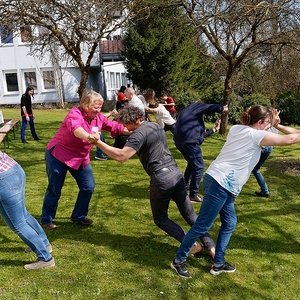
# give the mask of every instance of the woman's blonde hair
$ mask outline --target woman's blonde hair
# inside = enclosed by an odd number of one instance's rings
[[[147,89],[144,95],[146,102],[152,105],[155,105],[156,104],[155,95],[155,91],[152,89]]]
[[[92,90],[84,90],[80,100],[80,107],[84,109],[88,109],[89,108],[93,105],[95,101],[99,101],[103,103],[104,101],[102,95]]]

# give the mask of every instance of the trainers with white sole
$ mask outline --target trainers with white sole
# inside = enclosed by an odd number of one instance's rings
[[[213,265],[210,271],[210,274],[214,275],[218,275],[225,272],[227,273],[231,273],[236,271],[236,268],[228,263],[226,262],[220,267],[218,267],[218,268]]]
[[[27,270],[35,270],[48,267],[52,267],[55,266],[55,261],[53,257],[52,256],[51,260],[47,261],[48,262],[44,261],[38,260],[32,263],[24,265],[24,268]]]
[[[25,252],[28,253],[34,252],[33,251],[30,247],[26,247],[28,248],[25,248]],[[50,244],[47,246],[46,247],[50,254],[52,251],[52,245]]]

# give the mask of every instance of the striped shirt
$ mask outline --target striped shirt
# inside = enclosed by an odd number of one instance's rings
[[[0,151],[0,173],[2,173],[8,170],[16,165],[18,163],[15,160],[10,157],[5,153]]]

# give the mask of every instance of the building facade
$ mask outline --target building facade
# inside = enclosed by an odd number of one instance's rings
[[[26,35],[14,36],[2,26],[0,26],[0,105],[14,105],[20,103],[21,96],[29,85],[34,87],[35,93],[33,103],[58,103],[62,105],[67,102],[79,102],[77,91],[80,82],[81,74],[79,68],[69,65],[65,60],[58,63],[51,59],[50,54],[46,55],[42,58],[30,55]],[[116,35],[102,41],[100,46],[93,59],[87,84],[87,89],[92,89],[102,94],[104,100],[114,100],[120,86],[130,84],[126,76],[126,71],[120,55],[123,45],[120,39],[120,35]]]

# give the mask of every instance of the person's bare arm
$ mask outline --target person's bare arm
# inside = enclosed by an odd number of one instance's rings
[[[299,133],[300,131],[298,129],[286,126],[280,124],[273,126],[281,132],[285,134],[290,134]]]
[[[145,107],[145,110],[150,113],[155,113],[158,111],[154,108]]]
[[[95,142],[95,141],[91,139],[89,142],[92,143],[98,147],[104,152],[111,158],[121,163],[123,163],[135,154],[137,152],[133,148],[125,146],[121,149],[109,146],[109,145],[103,142],[99,139],[99,140]]]
[[[296,132],[298,133],[293,133],[285,135],[281,135],[273,133],[268,132],[265,136],[260,143],[260,146],[284,146],[294,144],[300,142],[300,131]]]
[[[96,141],[99,140],[100,136],[100,134],[98,133],[89,134],[89,133],[85,131],[82,127],[78,127],[74,132],[74,134],[76,137],[90,142],[92,140]]]

